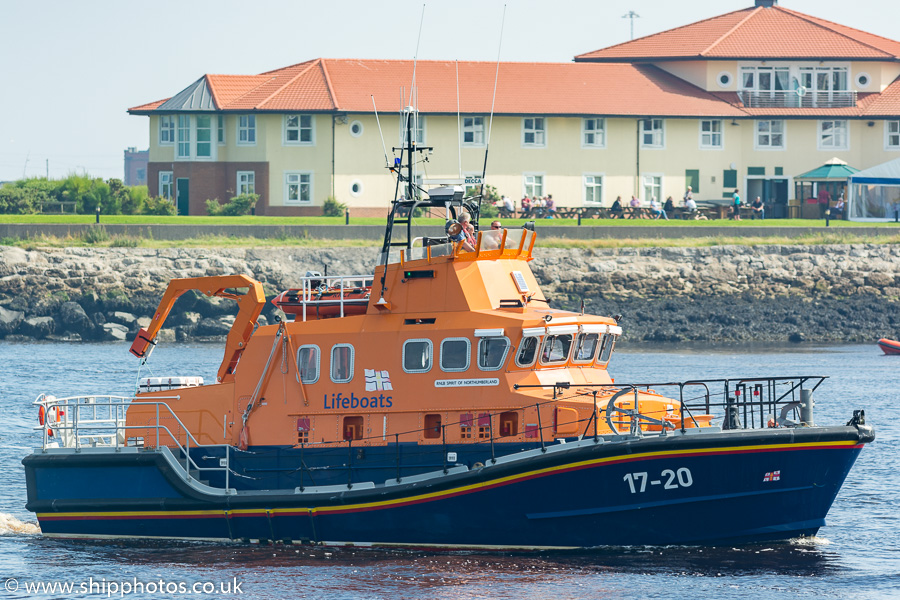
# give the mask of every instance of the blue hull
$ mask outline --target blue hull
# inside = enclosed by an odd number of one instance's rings
[[[295,490],[250,491],[227,495],[189,484],[161,452],[38,452],[24,459],[28,483],[28,509],[37,513],[44,535],[59,537],[118,537],[277,541],[419,547],[506,548],[579,548],[605,545],[682,544],[766,541],[816,534],[864,443],[874,438],[871,429],[864,426],[729,432],[597,443],[587,440],[512,455],[480,469],[463,467],[403,481]]]

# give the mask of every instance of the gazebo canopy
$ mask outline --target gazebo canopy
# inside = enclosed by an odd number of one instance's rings
[[[795,180],[822,181],[830,181],[847,180],[854,174],[860,170],[849,166],[843,161],[837,158],[832,158],[823,165],[817,168],[803,174],[794,177]]]

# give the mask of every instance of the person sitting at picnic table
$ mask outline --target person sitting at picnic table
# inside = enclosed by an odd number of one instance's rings
[[[541,218],[544,213],[544,206],[542,198],[538,196],[534,196],[532,199],[532,215],[536,218]]]
[[[842,219],[843,217],[845,206],[844,195],[841,193],[835,205],[831,210],[831,215],[830,215],[832,219]]]
[[[556,214],[556,209],[555,204],[552,198],[552,195],[548,195],[544,200],[545,212],[545,218],[555,218]]]
[[[732,220],[741,220],[740,215],[740,209],[742,205],[738,189],[735,189],[733,196],[732,211]]]
[[[752,214],[750,219],[754,220],[758,217],[761,221],[765,219],[765,212],[764,205],[762,201],[760,196],[757,196],[751,204]]]
[[[506,212],[505,217],[515,217],[515,207],[514,203],[511,198],[506,196],[502,196],[502,203],[501,212]]]
[[[630,203],[629,203],[632,210],[631,219],[639,218],[646,218],[641,208],[641,200],[632,194]]]
[[[650,206],[650,211],[653,219],[658,219],[663,216],[668,221],[668,217],[662,209],[658,201],[655,196],[651,197]]]
[[[520,215],[524,218],[530,216],[532,208],[531,203],[531,199],[526,195],[521,199],[522,215]]]
[[[624,212],[621,200],[621,196],[617,196],[617,197],[611,207],[610,212],[610,218],[614,219],[619,218],[619,219],[624,218]]]
[[[675,215],[675,210],[673,198],[670,196],[668,196],[664,205],[663,204],[663,209],[665,212],[667,219],[671,216],[674,217]]]
[[[683,199],[685,208],[689,207],[688,206],[689,201],[693,201],[692,186],[688,186],[684,196]]]

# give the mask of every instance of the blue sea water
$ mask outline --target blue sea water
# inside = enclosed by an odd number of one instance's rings
[[[121,344],[0,343],[0,598],[159,598],[206,597],[351,599],[486,598],[533,599],[644,598],[863,599],[900,598],[900,412],[897,395],[900,357],[884,357],[876,346],[731,346],[725,347],[633,346],[617,351],[609,368],[619,382],[773,375],[829,375],[816,394],[816,421],[823,424],[846,423],[854,409],[865,408],[868,422],[876,426],[877,439],[862,452],[817,538],[739,547],[609,548],[588,552],[533,555],[417,552],[178,543],[55,542],[25,531],[36,519],[25,510],[25,474],[20,461],[38,441],[32,430],[37,414],[31,402],[41,391],[60,396],[82,393],[132,393],[137,375],[137,362]],[[223,353],[220,345],[180,345],[158,349],[144,375],[200,375],[211,382]],[[73,591],[32,591],[34,585],[72,583]]]

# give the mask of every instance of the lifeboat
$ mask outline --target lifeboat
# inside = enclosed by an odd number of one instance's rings
[[[900,355],[900,341],[891,340],[889,339],[883,338],[878,341],[878,345],[886,355]]]
[[[303,319],[324,319],[364,314],[369,303],[371,286],[351,288],[327,288],[310,293],[306,290],[300,289],[290,289],[280,293],[271,302],[285,313]]]

